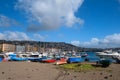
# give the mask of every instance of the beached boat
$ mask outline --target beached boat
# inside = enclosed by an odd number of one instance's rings
[[[67,59],[63,58],[62,58],[56,62],[57,65],[64,64],[65,64],[67,63]]]
[[[77,63],[85,61],[80,57],[70,57],[67,59],[67,63]]]
[[[11,61],[27,61],[28,59],[27,58],[15,57],[11,57]]]
[[[0,62],[2,62],[2,61],[5,57],[5,55],[4,54],[0,54]]]
[[[108,59],[99,59],[101,60],[97,61],[97,64],[101,64],[103,68],[104,67],[108,67],[112,62],[112,60]]]
[[[12,61],[25,61],[29,59],[23,57],[19,57],[19,55],[18,55],[14,53],[15,54],[9,54],[8,57],[9,55],[9,60]]]
[[[42,54],[37,53],[39,52],[32,53],[34,52],[30,52],[30,54],[28,58],[29,61],[36,62],[40,62],[42,59]]]
[[[34,57],[29,57],[28,60],[32,62],[39,62],[43,59],[40,58],[35,57],[37,58]]]
[[[56,62],[56,59],[46,58],[48,59],[42,59],[42,62],[51,63]]]

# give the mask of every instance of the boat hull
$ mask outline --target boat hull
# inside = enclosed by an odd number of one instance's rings
[[[83,59],[79,57],[70,57],[69,59],[68,57],[67,63],[76,63],[83,62]]]
[[[51,63],[52,63],[57,61],[54,59],[44,59],[46,60],[42,60],[42,62]]]

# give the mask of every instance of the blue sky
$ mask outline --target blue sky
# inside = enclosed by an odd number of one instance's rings
[[[120,0],[0,0],[0,39],[11,40],[29,40],[55,42],[64,42],[73,44],[78,46],[85,47],[103,48],[116,47],[120,47]]]

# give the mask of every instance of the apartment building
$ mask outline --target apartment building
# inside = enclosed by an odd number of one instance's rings
[[[2,43],[4,44],[0,44],[0,48],[2,52],[14,52],[15,50],[15,45],[14,44]]]
[[[30,44],[26,45],[25,46],[25,51],[28,52],[38,52],[38,47],[33,45],[28,45]]]
[[[16,46],[16,52],[25,52],[25,46],[17,45]]]

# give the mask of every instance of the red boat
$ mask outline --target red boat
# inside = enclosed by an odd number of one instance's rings
[[[58,65],[62,64],[66,64],[67,62],[67,60],[63,58],[62,57],[59,61],[58,60],[56,64]]]
[[[51,63],[52,63],[57,61],[54,59],[44,59],[46,60],[42,60],[42,62]]]

